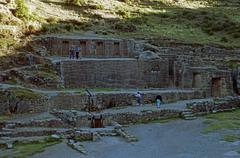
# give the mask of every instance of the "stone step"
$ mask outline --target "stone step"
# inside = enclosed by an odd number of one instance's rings
[[[182,116],[184,120],[192,120],[197,119],[195,115],[193,114],[191,110],[185,110],[187,111],[183,111],[181,114],[181,116]]]

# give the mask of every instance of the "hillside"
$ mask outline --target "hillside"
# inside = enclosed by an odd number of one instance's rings
[[[33,87],[59,87],[60,79],[54,68],[44,54],[45,50],[30,44],[32,39],[38,37],[53,34],[60,35],[67,34],[74,35],[97,36],[115,37],[124,38],[131,38],[140,40],[144,40],[158,46],[199,45],[206,45],[230,49],[240,48],[240,1],[236,0],[133,0],[37,0],[0,0],[0,68],[3,78],[7,78],[7,83]],[[36,66],[32,67],[27,67],[27,51],[33,52]]]
[[[240,46],[240,11],[239,13],[240,3],[238,0],[201,0],[197,1],[193,0],[108,0],[75,0],[71,1],[55,0],[15,0],[20,3],[15,8],[5,11],[5,17],[3,11],[1,11],[1,24],[7,29],[18,30],[19,37],[25,38],[32,34],[36,35],[66,33],[77,32],[81,34],[97,34],[111,36],[129,37],[133,38],[144,39],[155,38],[167,43],[179,43],[202,44],[233,48]],[[2,48],[11,46],[15,43],[10,34],[2,33],[0,45]],[[6,3],[1,6],[7,6]]]

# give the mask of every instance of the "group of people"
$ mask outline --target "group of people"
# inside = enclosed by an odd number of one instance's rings
[[[140,92],[138,92],[132,95],[136,98],[137,105],[139,105],[140,107],[142,100],[144,94]],[[157,95],[155,99],[155,103],[157,108],[160,108],[160,106],[162,103],[162,99],[161,95]]]
[[[74,58],[79,59],[80,57],[81,48],[78,46],[73,47],[75,46],[71,46],[69,50],[69,58],[72,59],[76,59]]]

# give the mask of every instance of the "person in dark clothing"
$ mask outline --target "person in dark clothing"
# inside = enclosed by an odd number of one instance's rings
[[[79,59],[79,57],[81,49],[78,45],[75,49],[76,59]]]
[[[72,45],[69,50],[69,57],[70,59],[74,59],[74,47]]]
[[[162,97],[160,95],[156,96],[156,100],[155,98],[157,108],[160,108],[160,106],[162,102]]]

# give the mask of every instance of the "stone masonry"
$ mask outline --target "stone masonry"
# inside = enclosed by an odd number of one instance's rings
[[[138,87],[147,88],[152,87],[156,88],[163,87],[168,87],[169,83],[168,66],[168,59],[148,60],[126,59],[127,60],[117,59],[107,60],[109,59],[101,60],[96,60],[88,59],[90,60],[69,61],[71,60],[61,62],[62,66],[62,72],[64,75],[64,81],[65,87],[72,87],[70,88],[77,87]]]

